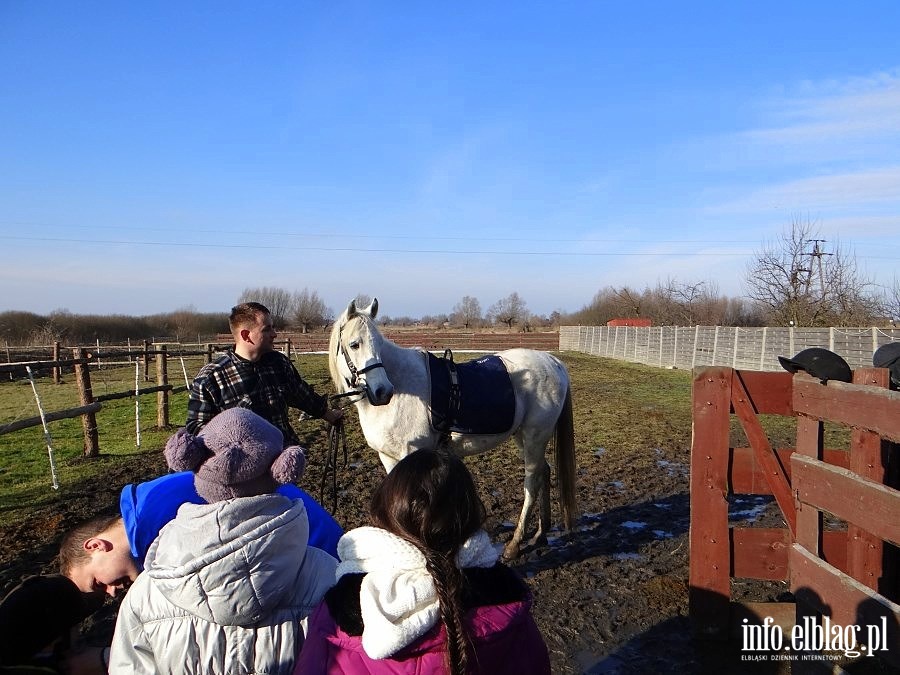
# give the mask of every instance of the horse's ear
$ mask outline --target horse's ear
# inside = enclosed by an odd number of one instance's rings
[[[356,302],[355,298],[351,300],[346,311],[347,318],[354,316],[357,312]]]
[[[378,311],[378,302],[377,298],[373,298],[372,302],[369,309],[369,314],[372,319],[375,319]]]

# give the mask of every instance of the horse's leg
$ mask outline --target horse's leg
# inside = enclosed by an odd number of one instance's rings
[[[399,461],[400,460],[389,455],[379,452],[379,457],[385,469],[386,473],[390,473]]]
[[[550,466],[545,460],[543,464],[543,471],[544,475],[541,482],[540,497],[540,506],[538,528],[533,538],[528,542],[529,546],[542,545],[547,544],[547,534],[551,526],[550,474]]]
[[[515,438],[523,457],[525,465],[524,500],[519,519],[511,539],[504,548],[503,558],[507,560],[513,560],[519,556],[528,521],[536,499],[542,492],[546,495],[547,505],[541,504],[538,528],[534,536],[528,541],[528,545],[542,545],[546,543],[546,532],[549,527],[549,467],[544,456],[544,448],[548,439],[535,437],[535,435],[518,432]]]

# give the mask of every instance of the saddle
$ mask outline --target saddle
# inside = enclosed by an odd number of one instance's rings
[[[470,434],[505,434],[512,428],[515,412],[515,397],[509,374],[502,359],[493,355],[458,364],[453,362],[452,352],[448,349],[441,358],[427,352],[431,389],[430,415],[432,427],[446,439],[451,432]]]

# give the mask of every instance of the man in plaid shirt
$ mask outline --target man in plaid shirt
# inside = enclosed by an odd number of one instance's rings
[[[269,310],[259,302],[241,303],[232,309],[229,322],[235,341],[235,348],[201,369],[190,388],[186,428],[189,433],[196,435],[218,412],[235,407],[249,408],[283,431],[285,445],[300,445],[299,439],[289,423],[288,407],[297,408],[314,417],[323,418],[332,425],[342,418],[343,410],[329,409],[326,396],[317,394],[301,376],[288,358],[273,348],[276,334]]]

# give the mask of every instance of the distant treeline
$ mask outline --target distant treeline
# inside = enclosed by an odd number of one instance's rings
[[[69,345],[91,344],[98,340],[105,343],[124,343],[128,340],[141,340],[159,337],[172,338],[181,341],[195,341],[201,336],[206,337],[228,332],[228,314],[224,312],[201,313],[186,308],[171,312],[144,316],[114,315],[74,314],[67,311],[55,311],[47,316],[25,311],[10,311],[0,312],[0,337],[9,345],[49,345],[56,341]]]

